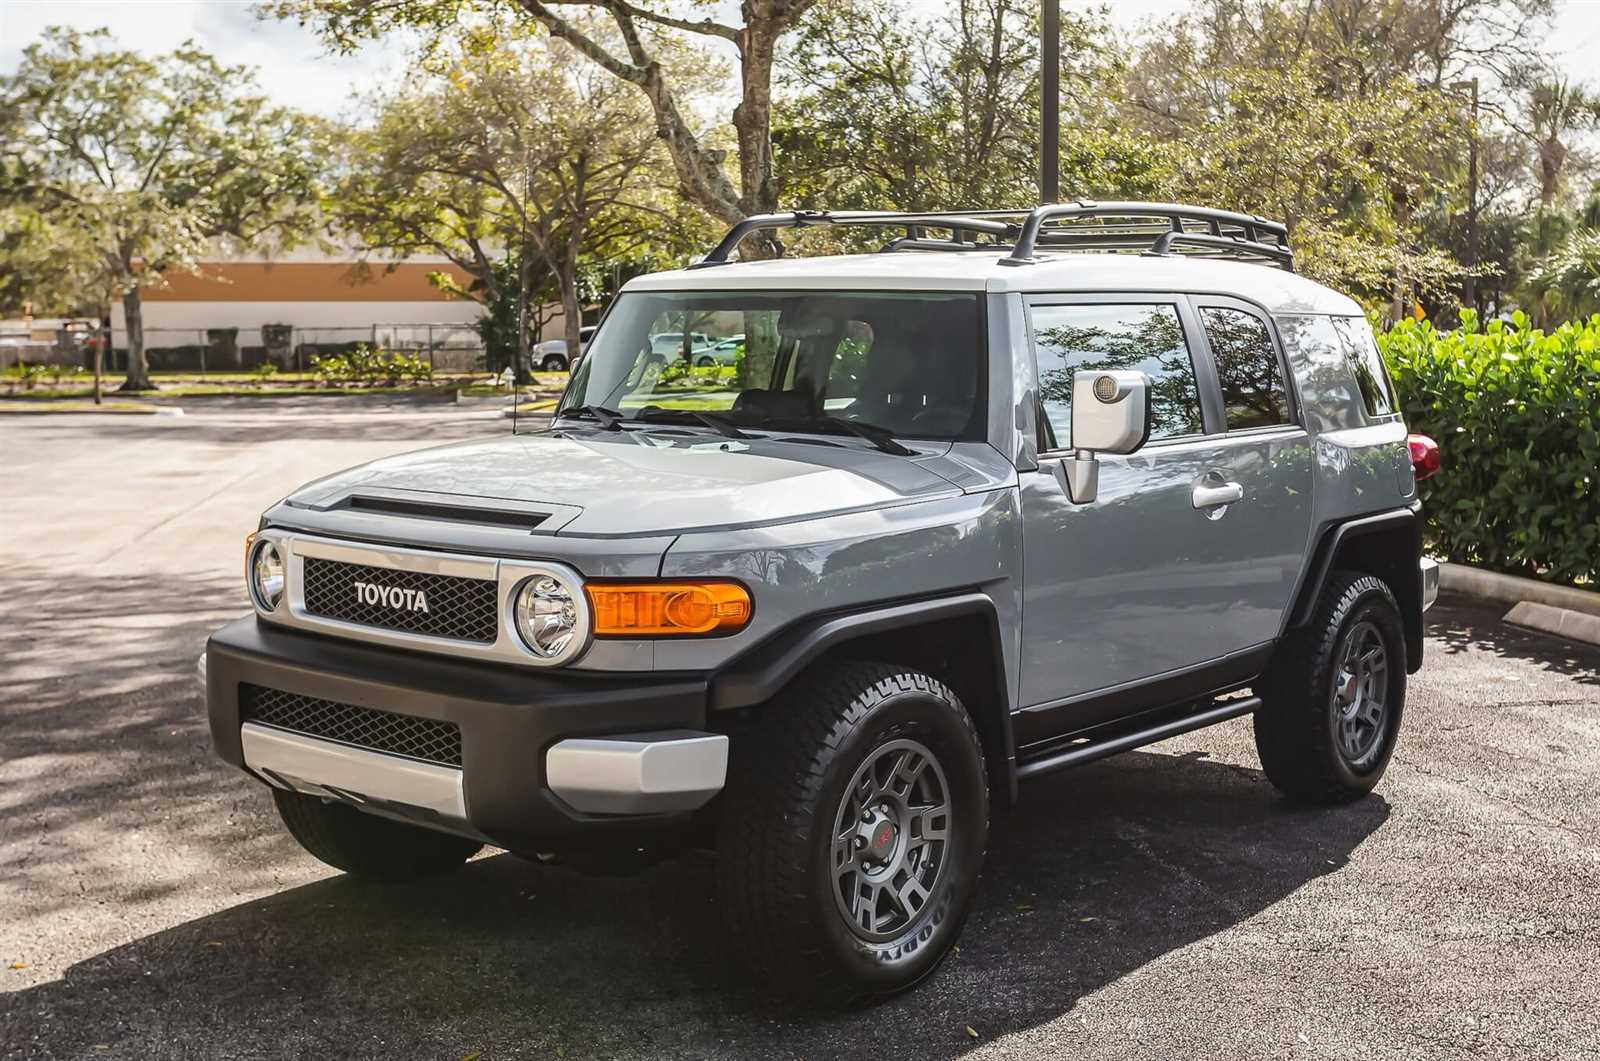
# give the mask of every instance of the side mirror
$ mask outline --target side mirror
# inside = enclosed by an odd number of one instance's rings
[[[1074,373],[1070,445],[1075,453],[1061,462],[1064,486],[1074,504],[1088,504],[1096,499],[1098,485],[1098,453],[1129,454],[1141,448],[1150,436],[1149,377],[1140,371],[1081,370]]]

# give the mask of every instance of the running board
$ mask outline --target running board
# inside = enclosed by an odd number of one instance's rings
[[[1195,714],[1188,715],[1147,728],[1099,740],[1088,740],[1047,756],[1020,764],[1017,768],[1018,779],[1027,778],[1100,759],[1254,712],[1263,705],[1259,697],[1250,696],[1241,699],[1231,700]]]

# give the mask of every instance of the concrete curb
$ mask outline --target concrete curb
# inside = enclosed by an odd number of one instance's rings
[[[1502,574],[1453,563],[1440,563],[1440,589],[1513,605],[1531,602],[1559,609],[1600,617],[1600,593]]]
[[[1504,617],[1505,623],[1523,627],[1569,640],[1600,646],[1600,616],[1529,601],[1523,601],[1514,606]]]

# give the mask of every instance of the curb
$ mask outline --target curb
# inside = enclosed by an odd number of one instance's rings
[[[1506,623],[1569,640],[1600,646],[1600,616],[1529,601],[1523,601],[1515,605],[1502,619]]]
[[[1548,607],[1600,617],[1600,592],[1587,591],[1489,571],[1454,563],[1440,563],[1440,589],[1512,605],[1530,602]]]

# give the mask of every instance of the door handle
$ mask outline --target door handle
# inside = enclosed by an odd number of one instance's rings
[[[1208,509],[1240,501],[1244,495],[1243,487],[1239,483],[1230,481],[1217,485],[1196,485],[1192,492],[1192,504],[1195,509]]]

